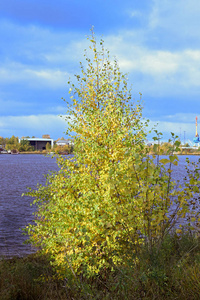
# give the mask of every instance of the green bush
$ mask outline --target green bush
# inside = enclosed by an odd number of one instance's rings
[[[193,194],[199,192],[199,176],[198,171],[192,172],[188,169],[190,181],[183,187],[178,184],[178,189],[175,189],[176,184],[171,181],[171,166],[177,166],[178,158],[172,151],[178,151],[180,143],[172,133],[173,140],[168,159],[159,160],[159,156],[150,157],[148,148],[145,144],[147,123],[142,118],[142,108],[140,103],[131,103],[131,93],[128,89],[126,75],[121,74],[116,60],[110,63],[109,52],[105,51],[103,41],[100,41],[100,50],[97,49],[97,44],[93,34],[90,39],[91,44],[89,48],[93,55],[93,59],[85,54],[87,65],[86,69],[81,63],[81,75],[76,75],[77,85],[69,82],[72,106],[69,106],[68,117],[69,131],[73,132],[75,155],[70,159],[61,157],[57,160],[61,170],[48,176],[46,186],[41,186],[35,191],[29,193],[35,198],[34,202],[39,206],[35,216],[35,224],[28,226],[27,230],[30,237],[30,242],[41,247],[43,253],[50,255],[52,263],[61,278],[71,275],[78,280],[80,274],[87,277],[93,277],[104,272],[115,272],[118,268],[122,269],[129,265],[139,265],[141,252],[144,246],[148,251],[149,255],[153,255],[154,249],[160,250],[166,235],[176,226],[177,220],[184,218],[189,214],[193,214],[190,204],[196,201]],[[158,282],[165,280],[165,273],[153,269],[147,276],[157,277]],[[177,234],[181,234],[181,227],[177,229]],[[192,219],[192,221],[198,220],[198,215]]]

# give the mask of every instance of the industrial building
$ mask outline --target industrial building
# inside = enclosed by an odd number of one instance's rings
[[[34,150],[38,150],[41,151],[46,149],[46,146],[48,142],[51,146],[52,149],[53,147],[53,141],[54,143],[53,139],[49,138],[28,138],[24,137],[20,139],[23,140],[27,140],[31,143],[29,144],[34,147]],[[20,140],[19,138],[19,142],[20,144]]]

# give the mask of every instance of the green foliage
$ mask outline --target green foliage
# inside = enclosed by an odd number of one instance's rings
[[[190,147],[189,143],[187,143],[183,146],[186,147]]]
[[[190,202],[193,198],[193,194],[198,192],[199,176],[197,171],[194,175],[188,168],[191,183],[177,189],[171,179],[172,168],[178,164],[178,157],[172,153],[179,150],[179,143],[172,133],[172,145],[168,158],[160,160],[150,156],[147,148],[144,143],[146,139],[146,124],[142,119],[142,108],[140,103],[135,104],[131,102],[131,94],[127,86],[127,77],[120,72],[116,59],[111,64],[108,52],[104,50],[104,43],[100,40],[100,49],[98,51],[95,38],[92,34],[90,50],[93,54],[93,59],[85,54],[87,65],[86,69],[81,63],[81,74],[76,76],[77,84],[71,83],[70,92],[73,105],[69,107],[68,113],[69,117],[68,123],[69,129],[73,134],[75,153],[74,157],[68,159],[61,157],[57,160],[61,170],[47,177],[47,186],[41,186],[35,191],[30,192],[31,196],[35,197],[34,203],[38,204],[38,210],[35,215],[35,225],[29,225],[27,230],[30,237],[30,241],[41,248],[43,252],[49,254],[54,265],[61,277],[66,277],[70,272],[76,279],[79,273],[89,277],[100,273],[104,270],[115,270],[128,264],[137,264],[143,245],[147,248],[149,253],[153,253],[154,247],[160,248],[166,235],[176,224],[178,219],[184,218],[190,211]],[[156,132],[155,140],[160,140],[161,133]],[[178,229],[177,234],[182,230]]]
[[[54,300],[61,299],[68,299],[64,290],[62,287],[64,282],[59,282],[56,278],[55,273],[52,269],[47,258],[47,257],[34,254],[23,258],[17,257],[11,259],[5,258],[0,257],[0,299],[5,300],[17,300],[21,299],[26,300],[37,300],[50,299]]]
[[[51,145],[48,141],[46,145],[46,149],[47,151],[51,150]]]
[[[19,146],[19,141],[18,137],[16,137],[13,135],[10,139],[8,138],[5,139],[6,149],[7,150],[18,150]]]
[[[7,150],[12,150],[10,151],[17,150],[21,152],[25,152],[32,151],[34,150],[34,147],[31,146],[29,141],[25,139],[21,139],[20,143],[19,144],[19,139],[13,135],[11,138],[6,138],[0,137],[0,145],[2,145]]]
[[[34,147],[30,145],[30,141],[26,140],[27,139],[22,139],[20,142],[20,144],[18,148],[20,152],[24,152],[33,151],[34,149]]]
[[[69,276],[63,280],[59,280],[55,272],[51,266],[47,256],[41,256],[39,252],[33,255],[21,258],[5,259],[0,259],[0,299],[7,300],[27,299],[44,300],[48,299],[57,300],[83,300],[88,299],[94,300],[111,299],[115,300],[128,299],[128,300],[135,299],[184,299],[188,300],[195,299],[199,299],[200,289],[200,238],[184,231],[180,238],[175,233],[165,236],[162,247],[158,250],[155,246],[150,253],[144,244],[139,255],[139,262],[136,264],[127,264],[116,268],[115,272],[105,269],[102,270],[99,275],[92,278],[84,278],[80,275],[80,281],[75,281],[74,278]],[[132,259],[135,259],[133,252]]]
[[[0,138],[0,145],[5,147],[6,141],[5,143],[5,138],[1,137]]]
[[[68,153],[66,154],[72,154],[73,152],[73,146],[71,145],[67,145],[61,146],[55,145],[53,149],[54,150],[56,154],[61,154],[66,153],[64,154]]]

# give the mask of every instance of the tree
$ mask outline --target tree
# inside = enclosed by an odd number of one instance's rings
[[[68,271],[75,275],[81,273],[89,276],[93,276],[105,268],[113,269],[121,265],[126,265],[127,261],[135,257],[134,263],[136,263],[138,254],[142,245],[146,244],[150,252],[154,244],[159,244],[166,233],[174,226],[177,218],[183,217],[189,211],[186,199],[191,199],[193,191],[188,187],[175,191],[174,188],[175,184],[171,182],[171,168],[166,166],[177,165],[178,157],[170,153],[169,159],[163,159],[155,163],[155,157],[151,158],[145,145],[147,124],[142,120],[142,108],[140,102],[132,104],[131,93],[128,89],[126,75],[121,74],[116,60],[110,62],[109,52],[105,51],[103,41],[100,41],[100,51],[97,50],[97,44],[93,33],[90,39],[93,59],[85,53],[87,65],[86,69],[81,63],[81,75],[76,75],[77,85],[69,81],[72,106],[69,105],[68,116],[69,132],[73,132],[75,154],[73,158],[66,159],[61,157],[57,160],[61,170],[48,176],[46,186],[41,186],[38,190],[30,192],[38,206],[34,225],[29,225],[28,230],[31,242],[40,247],[44,253],[49,253],[53,265],[57,268],[60,275],[65,277]],[[177,150],[180,143],[174,140],[173,149]],[[175,204],[175,214],[171,208]]]
[[[19,148],[18,148],[20,152],[24,152],[22,151],[26,152],[30,151],[34,151],[34,147],[32,145],[31,147],[30,141],[25,139],[21,139],[20,143]]]
[[[46,149],[47,151],[51,150],[51,145],[48,141],[46,145]]]
[[[15,137],[14,135],[10,138],[6,138],[6,142],[5,140],[6,146],[6,150],[17,150],[19,146],[19,141],[18,137]]]
[[[5,147],[6,143],[6,139],[2,137],[0,137],[0,145],[4,147]]]

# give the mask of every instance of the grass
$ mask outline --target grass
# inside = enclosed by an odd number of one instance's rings
[[[36,253],[23,258],[16,258],[8,259],[2,258],[0,262],[0,300],[22,300],[57,299],[68,299],[64,297],[65,292],[60,285],[62,282],[57,282],[54,278],[54,274],[52,269],[48,261],[45,257],[42,257]]]
[[[42,256],[38,253],[22,258],[0,259],[0,300],[39,300],[48,299],[57,300],[72,299],[70,300],[111,299],[117,300],[126,299],[174,299],[194,300],[200,298],[200,238],[190,233],[184,233],[180,238],[175,235],[167,236],[164,241],[163,245],[159,250],[155,247],[150,253],[145,247],[138,258],[138,262],[134,264],[134,257],[125,266],[116,268],[113,273],[108,270],[103,270],[101,274],[91,279],[87,279],[81,276],[77,282],[72,276],[63,280],[59,279],[54,270],[53,270],[47,257]]]

